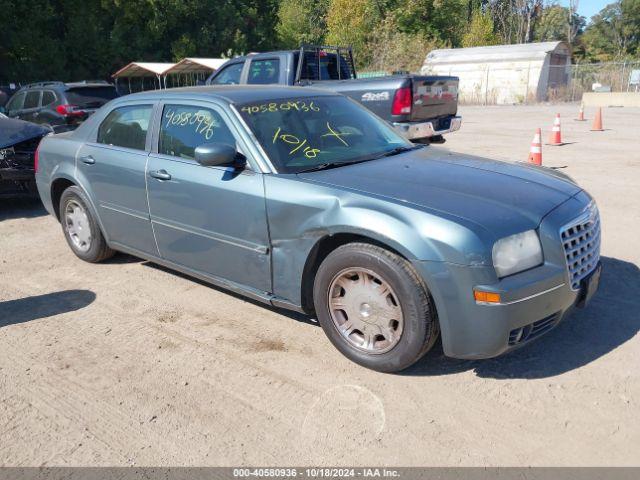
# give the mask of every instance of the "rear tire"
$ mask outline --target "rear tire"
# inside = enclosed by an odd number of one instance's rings
[[[65,238],[71,249],[81,259],[94,264],[114,256],[115,251],[109,248],[83,191],[75,186],[71,186],[62,193],[60,200],[60,220]]]
[[[338,248],[328,255],[319,268],[314,281],[314,304],[319,323],[335,347],[349,359],[367,368],[382,372],[398,372],[417,362],[434,345],[439,333],[437,315],[426,286],[408,261],[396,254],[377,246],[364,243],[351,243]]]

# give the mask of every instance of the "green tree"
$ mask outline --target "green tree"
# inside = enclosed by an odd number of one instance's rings
[[[640,55],[640,0],[621,0],[608,5],[592,18],[591,22],[585,30],[582,40],[588,59],[594,61],[607,61]]]
[[[571,12],[569,8],[558,5],[552,5],[545,8],[535,29],[535,40],[540,42],[549,41],[562,40],[572,45],[576,36],[582,33],[586,24],[586,18],[574,12]]]
[[[379,6],[376,2],[368,0],[330,0],[327,18],[327,30],[326,43],[333,45],[351,45],[354,50],[354,56],[358,66],[367,65],[370,61],[372,53],[368,47],[373,31],[381,19]]]
[[[500,38],[494,32],[494,24],[490,14],[482,12],[481,10],[476,10],[473,14],[467,33],[463,34],[462,43],[462,47],[472,47],[479,46],[496,45],[500,43]]]
[[[400,0],[394,12],[400,31],[407,33],[420,34],[424,37],[434,39],[444,44],[448,44],[452,46],[460,46],[462,37],[467,27],[468,19],[468,3],[464,0]]]
[[[281,0],[278,12],[278,22],[276,29],[282,46],[286,48],[297,48],[301,43],[322,44],[327,27],[326,18],[329,5],[329,0]]]
[[[400,31],[394,16],[389,15],[376,28],[369,45],[370,51],[374,52],[371,61],[365,69],[369,70],[394,72],[392,71],[406,71],[415,72],[419,71],[423,64],[426,56],[430,51],[441,47],[441,43],[437,40],[426,37],[419,33],[408,33]]]

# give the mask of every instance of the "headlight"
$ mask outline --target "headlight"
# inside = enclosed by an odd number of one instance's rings
[[[492,252],[493,262],[497,275],[501,278],[539,265],[543,263],[543,258],[541,245],[537,234],[533,229],[525,232],[513,235],[499,240],[494,244]]]

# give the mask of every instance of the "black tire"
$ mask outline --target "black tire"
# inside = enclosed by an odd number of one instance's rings
[[[105,260],[113,256],[116,252],[108,246],[93,212],[87,199],[83,191],[79,188],[75,186],[70,186],[61,195],[59,208],[61,225],[66,240],[71,249],[79,258],[88,262],[95,263]],[[78,247],[72,238],[69,230],[69,226],[65,216],[68,207],[67,206],[74,202],[82,207],[86,214],[90,231],[90,239],[88,249],[85,250]]]
[[[400,371],[412,365],[431,349],[440,334],[436,311],[426,285],[407,260],[389,251],[375,245],[363,243],[351,243],[338,248],[328,255],[319,267],[314,282],[314,304],[319,323],[334,346],[349,359],[369,369],[387,373]],[[357,348],[340,333],[330,311],[329,298],[332,282],[342,272],[351,268],[367,270],[373,272],[390,285],[399,302],[403,318],[402,332],[398,341],[390,350],[382,353],[370,353]]]

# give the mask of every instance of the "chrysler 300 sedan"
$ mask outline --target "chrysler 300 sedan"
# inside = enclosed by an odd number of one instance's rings
[[[368,368],[388,372],[403,370],[425,354],[440,335],[445,355],[461,358],[488,358],[517,348],[551,330],[574,309],[587,303],[597,288],[600,275],[600,228],[598,210],[592,198],[565,175],[544,168],[489,160],[408,143],[383,121],[346,97],[311,88],[233,86],[178,89],[134,94],[111,101],[75,131],[43,138],[37,157],[37,187],[47,210],[60,221],[66,241],[78,258],[99,263],[121,250],[275,306],[315,314],[327,337],[345,356]]]

